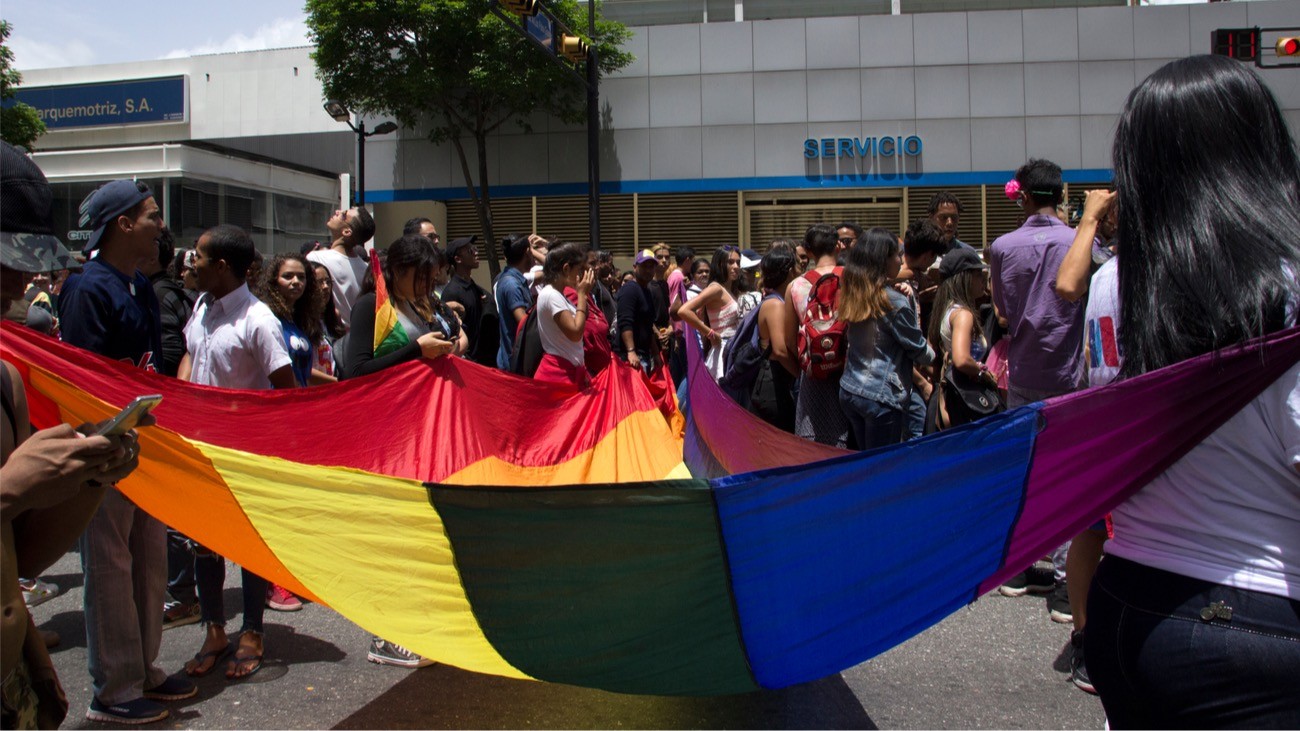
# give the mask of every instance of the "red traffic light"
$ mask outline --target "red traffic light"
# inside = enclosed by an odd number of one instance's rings
[[[1300,38],[1294,37],[1282,37],[1277,40],[1276,47],[1277,56],[1282,57],[1291,57],[1300,56]]]

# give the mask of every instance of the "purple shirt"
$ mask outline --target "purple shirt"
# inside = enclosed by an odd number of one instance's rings
[[[1064,392],[1077,388],[1084,319],[1083,301],[1071,303],[1059,297],[1054,288],[1057,272],[1074,238],[1074,230],[1054,217],[1034,214],[1018,229],[996,239],[990,247],[988,256],[995,305],[1008,322],[1009,383],[1012,388]]]

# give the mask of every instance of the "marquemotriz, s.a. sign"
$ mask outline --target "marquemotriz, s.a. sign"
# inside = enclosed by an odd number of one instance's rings
[[[128,80],[112,82],[43,87],[25,87],[17,89],[13,100],[33,106],[49,130],[112,126],[184,122],[187,118],[187,99],[186,76]]]

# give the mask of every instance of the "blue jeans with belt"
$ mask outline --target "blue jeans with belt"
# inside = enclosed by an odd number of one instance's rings
[[[845,417],[848,421],[858,449],[867,450],[898,443],[902,440],[906,417],[905,412],[842,389],[840,389],[840,403]]]
[[[1164,571],[1109,555],[1101,563],[1089,593],[1085,653],[1088,673],[1101,698],[1111,728],[1300,728],[1300,602],[1282,596],[1224,586]]]

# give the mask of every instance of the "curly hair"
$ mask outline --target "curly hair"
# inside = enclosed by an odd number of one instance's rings
[[[297,253],[277,254],[263,270],[257,282],[257,295],[280,320],[293,322],[313,344],[317,344],[323,335],[321,324],[325,303],[325,298],[317,285],[313,265]],[[295,261],[302,265],[305,273],[304,292],[292,307],[284,300],[277,283],[279,272],[287,261]]]

